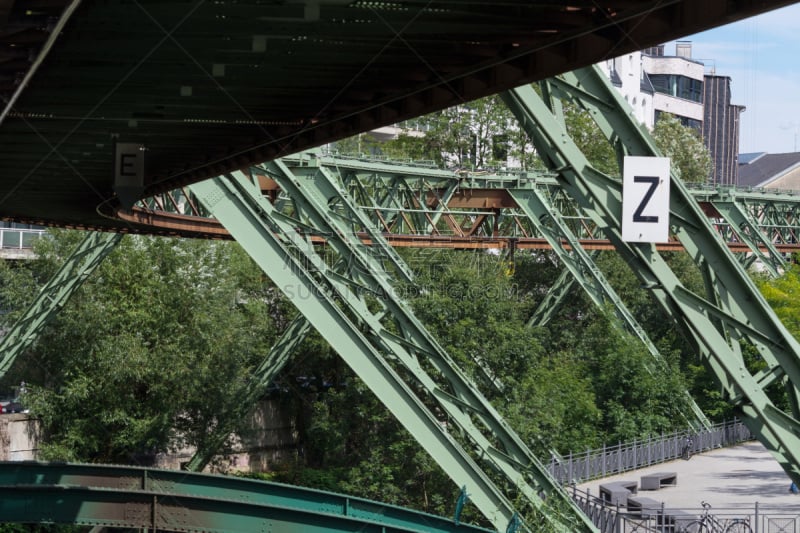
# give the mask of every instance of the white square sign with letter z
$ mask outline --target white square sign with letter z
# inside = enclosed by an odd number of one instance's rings
[[[669,237],[670,158],[662,157],[625,156],[623,164],[622,220],[622,239],[627,242],[639,242],[658,243],[667,242]]]

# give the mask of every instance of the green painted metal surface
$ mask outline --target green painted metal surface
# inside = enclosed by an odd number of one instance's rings
[[[502,95],[549,165],[558,172],[558,180],[600,227],[658,302],[678,323],[694,342],[701,358],[717,378],[727,399],[734,404],[743,421],[772,453],[794,481],[800,482],[800,425],[798,421],[797,388],[800,378],[800,346],[784,328],[679,179],[673,177],[670,198],[671,229],[697,264],[709,274],[706,294],[695,294],[683,286],[653,245],[624,242],[621,237],[621,182],[594,169],[569,137],[548,106],[531,88],[519,88]],[[597,69],[582,69],[551,82],[549,95],[571,100],[587,110],[621,153],[633,155],[655,155],[659,153],[646,131],[631,119],[621,98]],[[754,373],[747,370],[738,345],[739,341],[752,342],[767,365],[767,370]],[[778,380],[789,388],[790,410],[782,410],[767,397],[765,388]]]
[[[256,531],[367,532],[429,532],[436,533],[485,532],[489,530],[466,524],[458,524],[449,519],[368,500],[322,491],[235,477],[119,466],[17,462],[0,464],[0,523],[59,523],[174,531],[252,532]]]
[[[798,195],[791,191],[739,189],[732,187],[718,187],[713,189],[699,188],[689,189],[693,196],[708,206],[704,210],[722,237],[727,242],[738,240],[748,245],[750,253],[740,258],[745,266],[752,266],[757,260],[762,270],[773,276],[779,275],[787,265],[785,254],[778,251],[777,246],[795,245],[799,243],[800,232]]]
[[[372,245],[369,250],[376,261],[390,265],[395,275],[405,283],[413,283],[413,273],[364,212],[359,209],[346,193],[337,186],[335,179],[325,168],[319,168],[319,172],[314,177],[315,186],[321,187],[331,213],[337,214],[337,209],[343,209],[344,213],[338,213],[349,226],[352,232],[368,234]],[[247,414],[257,399],[262,396],[267,387],[289,359],[293,351],[303,340],[311,329],[310,323],[302,316],[298,316],[287,328],[259,368],[255,371],[250,383],[240,399],[236,400],[237,412],[224,416],[225,420],[233,421]],[[233,423],[228,423],[214,429],[214,434],[204,449],[198,450],[188,464],[187,469],[191,471],[201,471],[209,462],[218,448],[222,445],[232,429]],[[341,261],[334,267],[338,275],[347,275],[347,265]],[[287,168],[283,167],[283,172],[290,172]]]
[[[296,177],[326,175],[348,194],[350,202],[370,220],[375,231],[393,246],[431,247],[467,249],[487,248],[520,250],[548,246],[535,223],[517,206],[508,193],[512,189],[536,189],[547,198],[562,220],[587,249],[611,247],[602,230],[590,217],[586,216],[558,186],[553,172],[520,172],[474,173],[439,169],[425,166],[369,159],[326,155],[312,150],[280,159]],[[777,264],[783,261],[781,256],[800,250],[800,196],[789,191],[756,190],[693,185],[688,191],[700,205],[714,228],[746,265],[761,257]],[[147,214],[180,214],[209,225],[208,213],[184,190],[178,189],[145,200],[139,205]],[[716,208],[716,203],[734,202],[758,227],[758,234],[746,240],[739,237],[737,225],[727,220]],[[265,192],[279,211],[291,216],[294,208],[292,198],[277,186]],[[337,199],[329,208],[340,216],[350,216]],[[675,251],[683,246],[676,239],[666,247]],[[371,239],[370,232],[364,231],[358,234],[364,240]]]
[[[36,340],[37,336],[50,319],[55,316],[71,296],[101,263],[122,238],[122,234],[90,232],[66,260],[61,267],[42,289],[26,311],[17,321],[0,342],[0,376],[5,374],[19,355]]]
[[[300,179],[278,163],[263,166],[279,182],[299,210],[293,218],[279,212],[261,197],[259,189],[245,175],[237,174],[191,186],[193,191],[324,337],[459,486],[466,485],[476,506],[499,529],[505,528],[516,512],[503,491],[487,476],[487,469],[500,473],[510,488],[523,496],[522,504],[549,518],[553,526],[564,531],[595,530],[559,485],[555,484],[538,461],[422,327],[402,302],[394,297],[390,279],[377,260],[334,214],[327,212],[325,186],[315,179]],[[298,224],[325,234],[329,246],[349,268],[348,277],[335,275],[311,244],[311,236],[298,233]],[[423,393],[427,401],[435,402],[446,416],[447,424],[431,413],[413,390]],[[472,458],[450,433],[455,429],[480,452]],[[557,505],[566,514],[555,514],[554,507],[542,501],[540,493]],[[396,322],[399,336],[387,327],[388,321]],[[367,305],[367,296],[379,309],[373,312]]]
[[[527,321],[527,327],[545,326],[554,317],[561,306],[566,302],[567,298],[579,285],[576,279],[568,268],[563,268],[555,281]]]

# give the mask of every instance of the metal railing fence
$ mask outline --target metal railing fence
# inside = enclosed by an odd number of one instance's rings
[[[45,229],[28,229],[6,228],[0,228],[0,248],[5,249],[27,249],[32,248],[33,242],[44,234]]]
[[[689,429],[666,435],[655,436],[593,450],[561,456],[552,455],[549,465],[550,474],[562,484],[576,484],[681,458],[687,449],[687,443],[692,442],[688,449],[691,454],[737,444],[754,438],[748,429],[737,419],[712,425],[709,429],[699,430]]]
[[[800,533],[800,506],[766,505],[755,502],[746,506],[709,508],[707,515],[706,510],[701,507],[679,509],[662,504],[660,509],[644,512],[628,512],[625,507],[613,506],[587,492],[581,491],[573,487],[570,492],[576,503],[602,533],[686,533]]]

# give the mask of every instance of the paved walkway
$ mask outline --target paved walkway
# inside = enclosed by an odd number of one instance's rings
[[[599,484],[619,480],[636,481],[640,486],[640,477],[649,473],[664,472],[677,472],[677,486],[665,487],[656,491],[640,491],[639,495],[663,502],[666,507],[682,509],[700,508],[702,501],[708,502],[715,509],[744,507],[752,509],[755,502],[772,508],[779,507],[800,514],[800,496],[789,492],[791,481],[771,454],[759,442],[749,442],[738,446],[720,449],[692,456],[691,460],[678,460],[619,475],[581,484],[577,488],[583,491],[589,490],[592,495],[599,495]]]

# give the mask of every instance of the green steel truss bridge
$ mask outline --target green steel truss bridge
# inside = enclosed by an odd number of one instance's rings
[[[448,474],[473,504],[497,531],[534,531],[544,522],[550,530],[566,532],[598,530],[396,294],[397,283],[414,283],[413,273],[393,248],[402,244],[519,249],[544,245],[555,251],[566,269],[530,322],[543,323],[572,287],[579,286],[597,303],[612,302],[624,326],[650,342],[593,264],[592,248],[613,247],[686,334],[742,420],[796,482],[800,484],[800,345],[782,326],[746,274],[745,266],[755,261],[776,274],[795,245],[794,204],[785,195],[739,191],[690,191],[676,178],[670,186],[670,249],[682,248],[702,271],[706,286],[698,294],[683,286],[664,259],[665,247],[624,241],[621,232],[621,181],[595,169],[565,131],[562,110],[566,101],[589,112],[619,156],[659,154],[645,130],[631,120],[626,104],[592,63],[792,3],[787,1],[674,0],[542,2],[398,1],[324,0],[272,1],[0,0],[0,209],[7,220],[95,230],[75,251],[1,343],[0,371],[4,373],[126,232],[236,239],[282,291],[309,297],[291,299],[301,314],[266,356],[239,404],[246,412],[311,327],[318,331]],[[309,155],[278,159],[346,136],[499,92],[547,166],[547,175],[512,176],[462,175],[428,169],[400,170]],[[152,516],[142,527],[165,527],[157,520],[163,501],[146,479],[156,472],[131,474],[141,488],[97,489],[81,481],[57,481],[83,467],[42,464],[34,479],[12,464],[1,469],[8,498],[0,500],[0,520],[50,521],[61,501],[59,521],[86,523],[103,518],[87,511],[120,489],[117,511]],[[201,488],[198,508],[179,487],[169,494],[187,514],[166,528],[207,532],[226,511],[245,521],[253,512],[233,503],[223,477],[192,477]],[[740,342],[753,344],[766,365],[754,374],[744,366]],[[140,172],[126,173],[128,161],[114,150],[122,145],[145,154]],[[38,482],[55,509],[28,511]],[[789,406],[776,406],[764,392],[775,383],[788,390]],[[188,469],[201,470],[217,449],[212,445],[197,452]],[[285,522],[286,529],[312,522],[312,513],[302,511]],[[256,513],[273,521],[288,515],[264,505]],[[706,423],[697,409],[685,414],[688,423]],[[485,367],[486,382],[501,388]],[[526,84],[540,82],[539,94]]]
[[[770,450],[792,478],[800,480],[800,428],[796,384],[800,378],[800,347],[779,322],[744,272],[755,261],[776,275],[796,246],[796,198],[788,192],[688,189],[677,178],[671,183],[671,242],[661,245],[623,242],[620,234],[621,182],[594,169],[565,132],[560,109],[567,100],[588,110],[620,155],[657,155],[649,135],[623,113],[624,103],[597,68],[585,68],[541,83],[544,98],[527,86],[503,93],[503,99],[527,131],[548,169],[545,173],[463,173],[424,167],[332,157],[310,152],[264,163],[142,200],[131,207],[105,214],[157,233],[210,238],[235,238],[286,295],[305,295],[293,300],[301,314],[267,355],[239,404],[243,415],[290,358],[294,347],[315,327],[439,463],[497,530],[530,529],[543,520],[560,531],[595,531],[591,523],[420,322],[395,290],[399,284],[414,283],[414,274],[395,251],[396,246],[505,249],[550,248],[564,264],[564,272],[531,318],[531,324],[544,324],[571,289],[582,288],[597,305],[613,305],[623,325],[651,349],[654,365],[661,364],[659,353],[593,262],[593,249],[616,249],[690,338],[744,422]],[[3,342],[0,371],[5,372],[41,328],[122,237],[120,233],[91,233]],[[662,256],[679,249],[693,257],[706,279],[706,291],[699,295],[682,286]],[[739,341],[752,342],[768,365],[754,375],[745,370]],[[776,381],[788,387],[793,404],[787,411],[775,406],[763,391]],[[200,471],[217,451],[213,444],[197,452],[187,469]],[[688,424],[702,425],[708,422],[696,406],[684,415]],[[478,362],[488,383],[497,387],[490,370]],[[219,427],[216,441],[221,444],[230,428]]]
[[[322,179],[343,191],[392,247],[459,249],[496,249],[503,250],[552,249],[551,228],[542,223],[541,205],[554,207],[573,236],[588,250],[610,250],[615,248],[601,228],[586,215],[560,186],[553,173],[526,171],[466,171],[444,170],[422,163],[382,160],[378,158],[345,156],[317,151],[309,151],[280,159],[280,172],[287,177],[308,180]],[[800,191],[789,191],[689,184],[687,189],[731,250],[747,267],[758,261],[774,275],[784,266],[784,258],[800,250]],[[230,238],[230,234],[185,187],[148,198],[129,209],[119,209],[115,215],[121,219],[146,224],[167,234]],[[258,183],[262,193],[279,211],[289,214],[298,209],[291,195],[283,191],[268,165],[254,165],[248,171]],[[670,241],[656,244],[660,251],[684,250],[683,245],[674,235]],[[354,223],[352,229],[367,246],[372,244],[371,233]],[[515,190],[524,190],[543,198],[544,204],[527,202]],[[347,217],[345,203],[339,199],[329,204],[332,211]],[[324,243],[324,235],[311,229],[309,233],[316,242]],[[565,234],[560,239],[566,248],[571,247]]]

